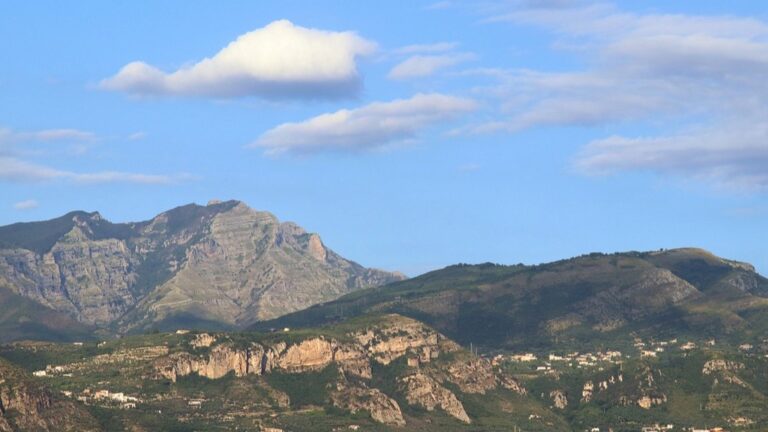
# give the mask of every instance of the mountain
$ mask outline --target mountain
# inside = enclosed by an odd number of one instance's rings
[[[317,234],[309,233],[293,223],[281,223],[271,213],[256,211],[239,201],[213,202],[206,206],[192,204],[172,209],[144,222],[115,224],[103,219],[99,213],[73,212],[49,221],[16,224],[0,227],[0,287],[9,293],[4,298],[24,297],[86,325],[121,332],[184,326],[227,329],[238,328],[316,304],[356,290],[403,279],[402,275],[366,268],[343,258],[326,247]]]
[[[474,344],[489,349],[577,348],[621,341],[632,341],[630,335],[655,336],[731,337],[735,340],[760,338],[768,328],[768,280],[756,273],[751,265],[721,258],[701,249],[688,248],[640,253],[593,254],[536,266],[483,264],[479,265],[455,265],[411,279],[376,288],[364,290],[274,320],[255,324],[254,329],[290,327],[312,327],[372,312],[394,312],[421,320],[464,345]]]

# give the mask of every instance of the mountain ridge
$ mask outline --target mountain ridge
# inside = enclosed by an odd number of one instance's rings
[[[65,313],[83,323],[119,332],[142,331],[155,327],[171,328],[177,324],[176,316],[189,323],[218,324],[221,329],[235,329],[261,319],[272,318],[357,289],[402,279],[402,275],[364,267],[345,259],[326,247],[317,234],[309,233],[294,223],[279,221],[272,213],[250,209],[244,202],[232,200],[223,202],[213,201],[205,206],[190,204],[166,211],[147,221],[114,224],[102,218],[98,212],[75,211],[49,221],[21,223],[0,227],[0,284],[14,293],[33,300],[48,308]]]
[[[598,253],[537,265],[458,264],[386,286],[364,290],[269,321],[255,324],[253,330],[287,327],[313,327],[372,312],[392,312],[421,320],[463,344],[473,343],[491,349],[520,349],[551,345],[568,339],[574,347],[584,343],[600,343],[610,337],[623,338],[630,332],[693,332],[703,336],[709,333],[757,332],[758,328],[768,328],[759,317],[759,311],[768,311],[768,280],[754,271],[751,265],[721,258],[699,248],[682,248],[648,252]]]

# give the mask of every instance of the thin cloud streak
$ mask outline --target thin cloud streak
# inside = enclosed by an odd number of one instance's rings
[[[0,181],[15,182],[34,182],[67,181],[83,184],[124,183],[129,183],[149,185],[169,185],[184,181],[189,180],[193,177],[185,174],[171,176],[113,171],[104,171],[88,173],[80,173],[57,169],[25,161],[12,157],[0,157]]]
[[[30,200],[26,200],[14,203],[12,207],[16,210],[22,211],[27,210],[31,210],[39,207],[39,205],[38,201],[31,199]]]
[[[433,75],[440,70],[468,61],[475,59],[476,55],[469,53],[452,53],[440,55],[415,55],[410,57],[393,67],[389,73],[387,78],[400,80],[426,77]]]

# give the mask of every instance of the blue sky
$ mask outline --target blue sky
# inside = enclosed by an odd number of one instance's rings
[[[458,2],[192,2],[3,2],[0,10],[0,224],[55,217],[74,209],[97,210],[113,222],[143,220],[174,206],[214,199],[238,199],[319,233],[330,248],[363,264],[415,274],[457,262],[537,263],[585,253],[700,246],[722,256],[751,262],[768,274],[768,86],[768,10],[754,1],[588,2],[565,0]]]

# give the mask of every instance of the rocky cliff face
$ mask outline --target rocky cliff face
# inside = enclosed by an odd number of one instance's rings
[[[233,371],[237,377],[249,374],[261,375],[277,370],[294,373],[320,370],[335,363],[343,373],[362,378],[371,378],[371,360],[384,365],[404,356],[410,356],[426,363],[439,356],[440,352],[452,352],[461,349],[456,344],[417,321],[395,315],[387,315],[374,327],[348,333],[342,341],[324,336],[311,337],[298,342],[288,343],[279,340],[269,343],[252,343],[247,348],[238,348],[223,334],[220,339],[208,334],[196,335],[189,345],[195,348],[212,346],[209,353],[202,355],[194,355],[188,352],[175,353],[160,359],[154,365],[159,376],[175,381],[180,377],[194,373],[215,380]]]
[[[22,248],[0,249],[0,284],[10,287],[20,294],[53,309],[64,312],[84,323],[106,323],[122,314],[136,302],[129,288],[136,280],[134,269],[138,259],[131,252],[125,242],[115,239],[90,239],[87,219],[77,214],[73,219],[73,227],[46,252],[41,254]]]
[[[417,373],[404,377],[400,381],[401,387],[405,394],[409,404],[420,406],[428,411],[432,411],[438,407],[453,417],[465,423],[471,423],[470,419],[461,403],[452,392],[439,384],[432,378],[422,373]]]
[[[76,212],[51,221],[0,227],[0,285],[55,310],[64,312],[81,322],[103,326],[116,325],[124,330],[205,322],[228,328],[243,326],[333,299],[351,291],[403,279],[401,275],[365,268],[341,257],[326,247],[318,235],[309,233],[293,223],[281,223],[271,214],[254,210],[236,200],[204,206],[188,205],[161,214],[149,221],[129,224],[110,224],[97,213]]]
[[[199,334],[189,341],[190,350],[171,354],[154,360],[155,376],[176,382],[182,377],[193,374],[215,380],[231,373],[239,377],[250,375],[266,375],[276,372],[295,374],[322,370],[334,365],[340,374],[334,388],[329,390],[329,400],[333,405],[352,412],[367,411],[376,422],[402,427],[405,423],[399,404],[389,395],[371,385],[374,377],[372,363],[384,367],[398,361],[408,365],[405,373],[397,378],[398,391],[409,404],[431,411],[439,408],[464,423],[471,422],[459,398],[443,384],[448,383],[457,386],[462,393],[484,394],[496,388],[507,388],[523,396],[525,389],[514,379],[498,374],[487,360],[468,355],[456,344],[418,321],[396,315],[377,317],[374,324],[352,329],[339,338],[322,335],[288,342],[277,337],[268,341],[235,342],[226,335]],[[202,347],[210,348],[207,353],[193,354]],[[451,360],[439,360],[448,353]]]
[[[347,410],[353,413],[363,410],[369,412],[373,420],[379,423],[396,426],[405,426],[406,422],[403,417],[400,407],[396,401],[377,389],[358,386],[351,386],[339,384],[336,389],[331,395],[331,400],[334,406]]]

